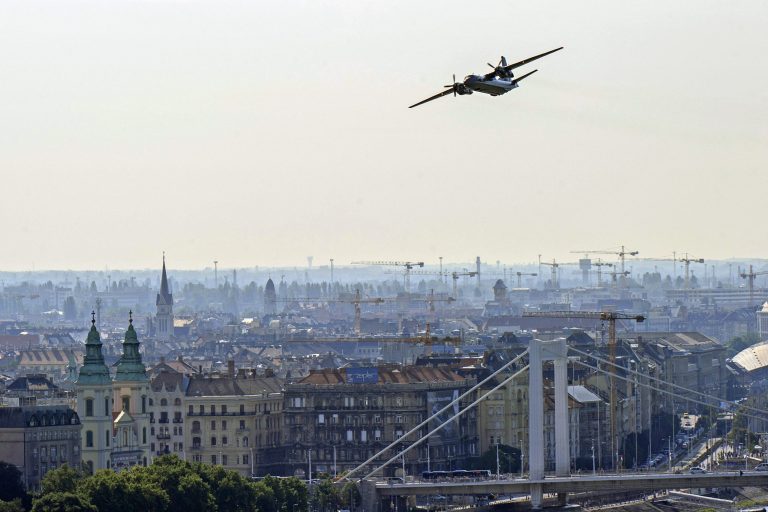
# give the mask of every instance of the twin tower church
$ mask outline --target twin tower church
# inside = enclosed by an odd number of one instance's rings
[[[75,385],[77,393],[77,411],[82,424],[82,440],[81,455],[83,464],[92,472],[99,469],[113,469],[118,470],[139,464],[146,465],[150,462],[150,417],[148,405],[150,385],[139,349],[138,337],[133,325],[132,313],[129,313],[129,325],[124,337],[122,355],[116,366],[116,371],[113,379],[103,357],[101,339],[93,317],[86,343],[86,354]],[[156,334],[158,339],[168,339],[173,331],[173,298],[169,291],[164,257],[160,292],[157,296]]]

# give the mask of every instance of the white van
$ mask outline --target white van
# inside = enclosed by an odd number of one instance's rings
[[[764,462],[759,464],[755,467],[755,471],[768,471],[768,462]]]

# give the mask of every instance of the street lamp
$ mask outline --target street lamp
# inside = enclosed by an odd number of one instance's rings
[[[594,443],[593,441],[591,449],[592,453],[592,459],[593,471],[593,475],[596,474],[595,452],[595,448]]]

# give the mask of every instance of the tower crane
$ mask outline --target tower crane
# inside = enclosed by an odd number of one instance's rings
[[[457,291],[457,287],[458,279],[463,276],[470,277],[478,276],[478,272],[474,271],[465,271],[460,272],[456,271],[451,272],[451,275],[453,283],[453,296],[454,298],[458,297]]]
[[[616,266],[613,263],[603,262],[599,259],[593,265],[597,267],[597,284],[598,288],[602,287],[602,267],[604,266],[613,268],[612,267]]]
[[[355,291],[355,296],[351,299],[332,299],[312,298],[300,297],[302,298],[280,299],[276,299],[276,302],[298,302],[322,304],[335,303],[348,303],[354,305],[354,331],[356,335],[361,335],[361,309],[360,304],[380,304],[386,302],[386,299],[380,297],[370,298],[363,298],[358,287]]]
[[[756,276],[764,275],[768,275],[768,271],[764,271],[754,272],[752,264],[751,266],[750,264],[748,273],[740,273],[740,277],[748,280],[749,298],[749,305],[751,308],[754,304],[754,284]]]
[[[639,260],[650,261],[666,261],[679,262],[684,263],[685,271],[685,278],[684,285],[685,289],[690,289],[690,263],[704,263],[705,260],[702,258],[693,258],[688,256],[688,253],[685,253],[685,256],[680,258],[675,257],[671,258],[642,258]]]
[[[625,246],[623,244],[619,251],[613,250],[601,250],[571,251],[571,253],[578,253],[587,255],[590,254],[610,254],[618,256],[620,259],[621,264],[620,268],[620,272],[623,273],[625,272],[625,260],[626,256],[635,256],[639,254],[639,251],[629,251],[625,250]],[[625,279],[622,279],[622,282],[625,283]]]
[[[424,267],[424,262],[396,261],[354,261],[350,264],[365,265],[396,266],[404,267],[405,271],[404,276],[406,292],[410,294],[410,272],[415,267]]]
[[[522,288],[522,276],[528,276],[535,277],[539,275],[536,273],[526,273],[518,271],[515,273],[517,277],[517,286],[518,288]]]
[[[616,368],[615,364],[616,356],[616,320],[631,320],[641,323],[646,319],[643,315],[634,315],[617,312],[570,311],[564,311],[558,312],[554,311],[552,312],[524,312],[522,317],[559,318],[568,318],[591,319],[609,322],[609,359],[611,364],[610,371],[610,386],[611,436],[612,443],[617,442],[616,421],[616,409],[617,397],[615,381]],[[612,449],[613,467],[616,468],[616,460],[617,450]]]
[[[553,258],[552,262],[546,262],[542,261],[541,264],[546,265],[551,267],[551,281],[553,289],[559,289],[558,270],[559,267],[565,265],[573,265],[576,263],[559,263]]]
[[[628,271],[621,272],[619,271],[611,271],[607,273],[611,276],[613,285],[616,286],[617,282],[617,276],[621,276],[623,279],[631,273]]]

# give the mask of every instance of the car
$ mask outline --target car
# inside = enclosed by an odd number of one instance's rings
[[[705,470],[699,466],[694,466],[690,468],[689,473],[692,474],[705,474],[706,472],[706,470]]]
[[[754,468],[755,470],[756,471],[768,471],[768,462],[764,462],[759,464]]]

